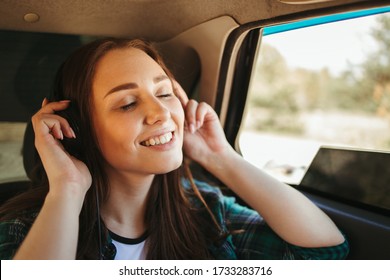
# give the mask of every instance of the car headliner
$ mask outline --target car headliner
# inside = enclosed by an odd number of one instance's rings
[[[229,16],[241,25],[264,20],[269,20],[288,15],[309,15],[312,10],[320,11],[328,7],[334,7],[343,11],[348,10],[348,5],[356,3],[372,5],[390,1],[344,0],[314,1],[316,3],[302,4],[288,4],[280,2],[298,2],[294,0],[164,0],[84,0],[80,1],[60,0],[22,0],[14,1],[0,0],[0,29],[30,31],[106,36],[138,37],[156,41],[161,41],[170,39],[190,28],[215,18],[223,16]],[[38,14],[39,20],[30,22],[24,20],[25,15],[30,13]],[[312,1],[314,0],[300,0],[299,3]]]

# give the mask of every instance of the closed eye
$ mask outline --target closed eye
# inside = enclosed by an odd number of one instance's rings
[[[133,103],[130,103],[120,107],[121,110],[124,111],[128,111],[134,108],[136,104],[136,102],[131,102]]]
[[[164,94],[161,94],[156,97],[158,97],[165,98],[170,97],[174,94],[172,93],[168,93]]]

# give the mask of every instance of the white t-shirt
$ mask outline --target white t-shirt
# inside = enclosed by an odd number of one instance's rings
[[[109,232],[112,239],[112,243],[116,246],[116,253],[115,260],[144,260],[146,256],[145,247],[145,241],[147,237],[147,234],[143,234],[141,237],[134,239],[126,238],[118,235],[110,231]]]

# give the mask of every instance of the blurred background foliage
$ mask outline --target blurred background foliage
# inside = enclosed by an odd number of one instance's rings
[[[317,110],[338,111],[372,115],[387,119],[390,124],[390,15],[379,15],[376,19],[376,24],[370,29],[370,34],[377,47],[373,50],[367,53],[366,58],[362,63],[356,64],[349,63],[348,67],[340,73],[334,75],[326,68],[319,70],[313,70],[298,68],[290,69],[285,59],[276,49],[269,45],[262,43],[257,63],[254,70],[256,79],[252,81],[249,102],[250,109],[256,112],[255,118],[252,122],[252,128],[263,131],[276,131],[291,134],[302,134],[304,130],[302,122],[297,116],[302,116],[302,112],[308,112]],[[390,139],[387,144],[390,149]]]

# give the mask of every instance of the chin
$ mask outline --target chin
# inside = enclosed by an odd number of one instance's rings
[[[168,157],[164,157],[164,159],[155,160],[154,162],[160,162],[164,163],[162,164],[155,165],[157,164],[148,165],[151,167],[150,172],[156,174],[163,174],[168,173],[174,170],[179,168],[182,165],[183,161],[183,155],[181,152],[179,155],[177,154],[173,156]]]
[[[164,174],[168,173],[177,169],[182,165],[183,161],[183,157],[181,157],[175,160],[173,159],[164,162],[164,166],[163,166],[154,172],[156,174]]]

